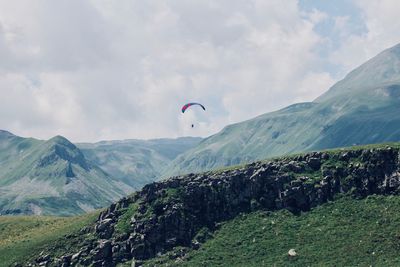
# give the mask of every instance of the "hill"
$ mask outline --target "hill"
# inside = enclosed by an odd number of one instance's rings
[[[176,160],[172,162],[165,174],[166,177],[177,174],[196,172],[232,165],[293,153],[364,144],[369,144],[396,141],[400,141],[400,44],[384,51],[348,74],[343,80],[338,82],[324,94],[312,102],[295,104],[275,112],[265,114],[250,120],[227,126],[220,132],[204,140],[196,147],[178,156]]]
[[[176,177],[147,185],[140,191],[120,200],[101,212],[95,223],[90,223],[80,231],[72,232],[63,238],[63,247],[42,247],[42,257],[32,253],[29,261],[36,264],[47,264],[56,266],[61,263],[102,266],[130,263],[133,257],[137,266],[168,263],[188,265],[235,265],[256,266],[264,261],[265,266],[270,263],[299,265],[306,264],[328,265],[340,262],[346,265],[357,263],[381,263],[396,264],[399,260],[395,252],[398,247],[397,229],[400,225],[398,193],[400,189],[399,143],[294,155],[211,172]],[[296,250],[298,256],[290,257],[286,254],[292,248]],[[338,259],[339,254],[344,257]]]

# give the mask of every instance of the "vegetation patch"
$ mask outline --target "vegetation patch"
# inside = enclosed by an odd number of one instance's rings
[[[118,221],[118,222],[115,227],[115,231],[118,233],[125,233],[130,231],[131,229],[131,219],[134,214],[137,213],[139,204],[136,202],[134,203],[133,203],[126,208],[125,209],[121,209],[121,212],[122,214]]]

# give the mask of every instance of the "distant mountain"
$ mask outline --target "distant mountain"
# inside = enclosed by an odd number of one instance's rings
[[[366,144],[400,140],[400,44],[384,51],[350,73],[313,102],[296,104],[275,112],[265,114],[250,120],[227,126],[220,132],[204,140],[196,147],[180,155],[170,165],[164,176],[205,170],[291,153],[347,146],[358,144]]]
[[[88,161],[79,149],[73,144],[63,137],[57,136],[47,141],[43,141],[31,138],[22,138],[5,131],[0,131],[0,214],[45,214],[68,215],[76,214],[102,207],[134,190],[134,188],[109,175],[95,165]]]
[[[88,160],[92,162],[114,177],[135,188],[139,189],[146,184],[159,179],[165,167],[180,154],[196,146],[203,139],[192,137],[182,137],[184,138],[170,139],[138,140],[104,141],[92,144],[88,143],[81,143],[77,145]]]
[[[103,207],[120,198],[140,188],[144,185],[158,179],[164,167],[179,154],[195,146],[202,138],[183,138],[173,139],[105,141],[93,144],[80,144],[76,146],[63,137],[57,136],[47,141],[19,137],[7,131],[0,130],[0,215],[9,214],[29,214],[70,215],[77,214]]]

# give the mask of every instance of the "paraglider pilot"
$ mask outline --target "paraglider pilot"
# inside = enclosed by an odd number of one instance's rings
[[[183,114],[190,106],[192,106],[196,105],[201,107],[204,111],[206,110],[204,106],[202,104],[198,103],[188,103],[184,105],[181,110]],[[191,127],[194,128],[194,124],[191,124]]]

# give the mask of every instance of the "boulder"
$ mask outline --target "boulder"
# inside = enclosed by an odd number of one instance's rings
[[[295,249],[291,249],[288,251],[288,255],[291,257],[296,257],[297,255],[297,253]]]
[[[312,157],[307,160],[307,164],[310,168],[314,170],[318,170],[320,168],[321,164],[321,160],[318,158]]]

